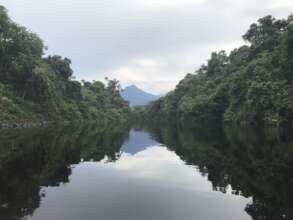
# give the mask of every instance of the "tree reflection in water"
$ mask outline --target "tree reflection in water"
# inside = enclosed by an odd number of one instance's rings
[[[255,220],[270,220],[293,219],[293,190],[292,186],[293,172],[293,138],[290,134],[290,129],[264,128],[250,128],[206,126],[190,127],[171,124],[163,125],[135,126],[136,129],[148,131],[154,140],[165,145],[177,154],[187,165],[195,165],[202,175],[207,177],[212,184],[214,190],[228,193],[232,188],[232,193],[252,198],[252,203],[246,205],[246,212]],[[119,159],[121,147],[128,137],[130,128],[116,125],[103,126],[99,125],[82,126],[51,127],[42,129],[6,130],[0,130],[0,218],[7,220],[16,220],[32,214],[40,205],[41,197],[46,195],[42,192],[42,186],[57,186],[68,183],[72,169],[72,165],[77,164],[81,161],[99,161],[106,158],[109,162]]]
[[[219,127],[203,125],[197,127],[189,128],[173,124],[165,126],[148,126],[147,129],[157,141],[164,144],[169,148],[173,150],[188,164],[197,166],[202,175],[207,176],[212,183],[214,190],[220,191],[224,193],[231,187],[233,194],[238,194],[247,197],[251,197],[253,202],[246,207],[246,212],[255,220],[261,220],[265,219],[270,220],[293,219],[293,190],[292,186],[293,174],[293,139],[289,128],[251,128],[227,127],[223,128]]]
[[[40,129],[26,129],[22,130],[18,129],[4,130],[0,130],[0,219],[13,220],[21,219],[25,216],[30,215],[39,207],[42,196],[46,196],[41,191],[41,186],[57,186],[60,184],[68,182],[72,164],[76,164],[83,160],[85,161],[90,160],[98,161],[106,157],[110,161],[115,161],[119,156],[119,150],[124,141],[127,137],[129,129],[124,127],[120,127],[116,125],[110,126],[89,125],[85,126],[51,127]]]

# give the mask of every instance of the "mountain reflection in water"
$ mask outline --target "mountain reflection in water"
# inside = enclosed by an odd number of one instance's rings
[[[184,220],[198,219],[202,220],[267,219],[275,220],[282,219],[292,219],[292,190],[293,142],[287,130],[273,129],[208,128],[206,127],[187,129],[173,125],[140,127],[129,129],[128,127],[87,125],[82,127],[78,126],[56,127],[42,129],[0,130],[0,219],[10,220],[19,219],[47,220],[51,219],[70,220],[118,219],[125,220],[137,219]]]

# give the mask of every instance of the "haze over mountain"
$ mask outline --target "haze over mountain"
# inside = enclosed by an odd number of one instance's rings
[[[133,85],[126,87],[121,93],[121,95],[124,99],[128,101],[131,107],[138,106],[146,105],[147,104],[158,99],[161,96],[157,96],[144,91],[140,89],[136,86],[134,85]]]

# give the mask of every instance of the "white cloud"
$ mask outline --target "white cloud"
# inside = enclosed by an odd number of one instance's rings
[[[144,1],[144,5],[145,4],[149,6],[156,7],[176,7],[181,6],[181,7],[186,5],[202,3],[205,0],[147,0],[149,1]]]
[[[293,7],[293,1],[291,0],[273,0],[273,7]]]

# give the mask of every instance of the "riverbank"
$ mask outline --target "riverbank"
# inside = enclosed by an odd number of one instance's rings
[[[55,123],[51,121],[20,121],[16,122],[10,121],[0,121],[0,129],[3,128],[26,128],[41,127],[45,127],[49,125],[50,124]]]

